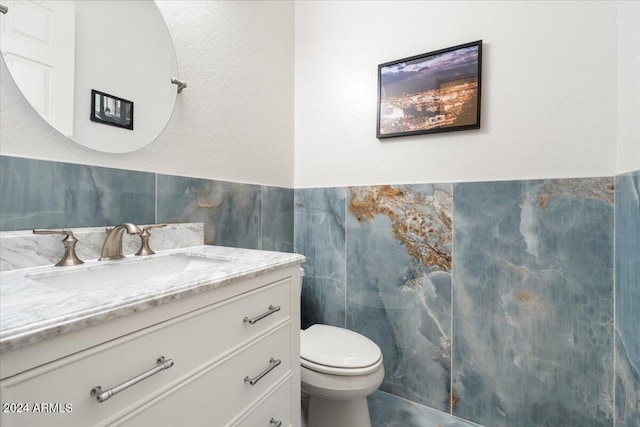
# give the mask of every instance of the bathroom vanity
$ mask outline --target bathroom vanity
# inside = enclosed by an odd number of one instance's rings
[[[161,251],[150,257],[129,257],[119,261],[90,261],[78,267],[39,267],[1,272],[0,317],[0,390],[2,403],[1,424],[5,426],[100,426],[115,425],[138,426],[172,425],[197,426],[300,426],[299,318],[300,255],[210,246]]]

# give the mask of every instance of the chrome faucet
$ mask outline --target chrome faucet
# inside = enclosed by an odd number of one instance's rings
[[[113,228],[107,229],[107,235],[102,250],[100,261],[109,260],[115,260],[124,258],[123,251],[123,237],[124,231],[131,235],[136,235],[142,233],[139,227],[130,223],[123,223]]]

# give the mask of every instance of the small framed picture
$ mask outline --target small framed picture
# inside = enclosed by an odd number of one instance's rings
[[[95,122],[127,129],[133,130],[133,111],[134,102],[95,90],[91,90],[91,111],[90,120]]]
[[[378,65],[378,105],[377,138],[384,138],[475,129],[480,128],[481,70],[482,40],[473,42],[390,62]]]

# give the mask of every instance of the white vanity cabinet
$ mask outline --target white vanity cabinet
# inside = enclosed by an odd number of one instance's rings
[[[0,386],[3,409],[0,420],[3,427],[38,426],[267,426],[300,426],[299,329],[299,266],[274,271],[76,331],[2,353],[3,375]],[[98,385],[103,393],[155,368],[157,372],[117,393],[101,403],[90,392]]]

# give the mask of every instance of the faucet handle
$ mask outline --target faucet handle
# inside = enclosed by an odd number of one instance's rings
[[[62,241],[65,247],[65,252],[62,258],[55,266],[71,266],[85,263],[78,258],[75,252],[75,247],[78,240],[71,230],[57,229],[33,229],[33,234],[40,235],[58,234],[67,236]]]
[[[141,245],[139,251],[134,255],[139,256],[143,256],[152,255],[156,253],[150,248],[149,244],[150,234],[149,230],[155,228],[162,228],[167,226],[167,224],[155,224],[151,225],[145,226],[140,234],[141,241]]]
[[[73,232],[71,230],[59,229],[33,229],[33,234],[40,235],[58,234],[60,235],[73,236]]]
[[[156,224],[148,225],[144,227],[143,228],[143,232],[148,232],[149,229],[158,228],[162,228],[167,227],[167,226],[166,222],[165,224]]]

